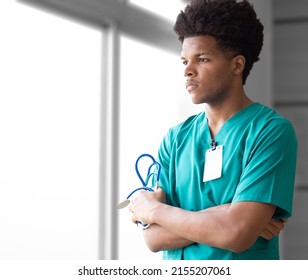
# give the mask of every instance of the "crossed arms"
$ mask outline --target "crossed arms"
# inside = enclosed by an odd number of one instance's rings
[[[283,229],[285,221],[273,220],[272,217],[276,209],[274,205],[256,202],[239,202],[232,204],[226,204],[210,208],[197,212],[188,211],[176,207],[170,206],[165,203],[165,193],[161,188],[154,192],[141,192],[130,206],[133,222],[140,221],[151,224],[149,228],[144,231],[144,238],[147,245],[153,252],[164,250],[168,250],[185,247],[196,242],[232,251],[237,253],[242,252],[249,248],[256,240],[260,236],[269,240]]]

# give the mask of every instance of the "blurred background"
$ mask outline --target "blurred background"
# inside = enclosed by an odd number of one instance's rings
[[[170,127],[180,122],[190,115],[199,112],[204,108],[192,104],[184,88],[183,67],[180,60],[180,44],[171,30],[177,15],[188,1],[180,0],[158,0],[152,1],[130,0],[10,0],[0,2],[0,177],[0,259],[122,259],[161,259],[161,253],[150,253],[142,241],[142,232],[131,223],[128,209],[117,210],[116,206],[133,189],[140,186],[134,167],[136,158],[143,153],[156,154],[160,141]],[[308,65],[308,2],[303,0],[253,0],[253,4],[265,28],[265,41],[260,60],[255,66],[247,81],[246,92],[252,99],[274,108],[293,123],[298,137],[299,147],[293,214],[281,236],[281,259],[308,259],[308,223],[306,214],[308,210],[308,174],[306,170],[308,154],[308,131],[305,121],[308,117],[308,79],[306,69]]]

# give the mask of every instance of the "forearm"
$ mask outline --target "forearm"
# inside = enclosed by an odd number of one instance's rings
[[[130,209],[133,214],[132,221],[137,221],[139,220],[152,225],[145,233],[145,240],[149,248],[154,251],[179,248],[187,246],[193,243],[203,243],[212,246],[227,249],[229,249],[227,240],[230,238],[230,234],[232,222],[227,218],[226,213],[229,208],[230,204],[227,204],[209,208],[199,212],[188,211],[162,203],[156,200],[151,200],[155,195],[155,193],[150,193],[142,192],[132,205],[131,204]],[[154,237],[157,234],[161,234],[163,238]],[[220,221],[225,224],[219,225]],[[157,242],[154,241],[150,239],[157,239]],[[219,230],[219,228],[224,229],[226,230]],[[227,224],[223,220],[228,221]],[[153,227],[151,231],[149,229]]]
[[[213,208],[199,212],[193,212],[170,206],[161,203],[155,210],[149,218],[151,222],[159,225],[165,229],[187,240],[237,252],[243,251],[252,245],[270,219],[274,211],[275,207],[268,205],[253,203],[241,203],[241,206],[238,205],[217,207],[217,209]]]
[[[153,223],[150,227],[143,231],[143,233],[144,239],[148,247],[151,251],[156,252],[166,250],[171,250],[181,248],[183,248],[190,245],[194,243],[194,242],[184,238],[172,232],[167,230],[159,225]]]
[[[177,237],[178,244],[172,245],[172,249],[178,247],[190,245],[186,241],[207,244],[207,245],[224,249],[236,252],[240,252],[247,249],[255,242],[271,219],[275,211],[276,207],[270,204],[254,202],[240,202],[232,204],[227,204],[209,208],[199,212],[189,211],[168,205],[162,202],[157,197],[159,193],[140,192],[138,197],[130,207],[130,210],[133,214],[132,221],[142,221],[154,225],[158,225],[165,230],[164,234],[168,234],[165,239],[162,239],[163,243],[153,246],[154,250],[165,249],[170,239]],[[153,233],[155,229],[153,226]]]
[[[151,251],[156,252],[164,250],[170,250],[187,247],[195,242],[189,240],[178,235],[156,224],[153,224],[147,229],[143,231],[144,239],[148,247]],[[215,211],[224,210],[228,208],[230,204],[224,204],[226,205],[221,205],[210,208],[203,210],[208,212]]]
[[[164,250],[170,250],[187,247],[195,242],[190,240],[189,240],[178,235],[156,224],[153,224],[147,229],[143,231],[144,239],[148,247],[151,251],[156,252]],[[202,212],[212,212],[227,209],[231,204],[224,204],[203,210]]]
[[[165,204],[159,206],[152,217],[150,218],[152,223],[155,223],[168,232],[185,240],[192,240],[189,242],[203,243],[212,246],[228,249],[228,237],[230,237],[230,233],[226,232],[225,229],[229,228],[230,231],[232,228],[227,226],[225,221],[226,217],[226,210],[211,208],[198,212],[193,212],[170,206]]]
[[[152,252],[156,252],[166,250],[170,250],[187,247],[195,242],[184,238],[154,223],[151,227],[143,231],[144,239],[148,247]],[[266,239],[269,240],[274,236],[279,234],[284,227],[284,221],[271,220],[263,230],[260,235],[261,236]],[[206,209],[200,212],[206,212],[210,213],[211,212],[222,211],[227,210],[230,204],[225,204]]]

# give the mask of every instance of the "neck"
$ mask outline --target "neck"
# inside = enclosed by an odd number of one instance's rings
[[[211,104],[206,104],[205,109],[206,114],[208,121],[209,126],[212,136],[213,139],[215,136],[226,121],[238,112],[243,109],[249,105],[253,103],[253,101],[249,99],[245,94],[241,99],[237,100],[235,99],[230,101],[215,105]]]

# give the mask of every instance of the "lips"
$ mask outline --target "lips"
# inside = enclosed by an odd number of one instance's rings
[[[185,84],[187,91],[191,91],[197,88],[198,87],[198,83],[193,81],[187,81]]]

